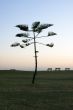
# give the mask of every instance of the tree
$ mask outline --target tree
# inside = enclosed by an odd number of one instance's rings
[[[34,85],[35,79],[35,77],[37,73],[37,54],[38,52],[36,48],[36,44],[39,44],[44,45],[49,47],[53,47],[55,45],[52,43],[48,44],[40,43],[42,42],[37,42],[36,39],[43,38],[43,37],[47,37],[52,36],[57,34],[53,32],[47,32],[49,33],[45,36],[38,36],[41,32],[49,27],[53,26],[53,24],[41,24],[40,21],[35,21],[37,22],[33,22],[30,30],[28,26],[29,25],[23,24],[16,25],[16,27],[23,31],[24,31],[24,33],[20,33],[16,34],[16,37],[22,37],[25,39],[21,41],[24,43],[22,44],[21,44],[17,42],[14,43],[10,46],[13,47],[20,46],[22,48],[29,46],[32,44],[34,44],[34,48],[35,58],[35,71],[33,75],[32,82]],[[30,36],[30,32],[32,32],[33,33],[33,37]],[[33,43],[32,41],[33,39]]]

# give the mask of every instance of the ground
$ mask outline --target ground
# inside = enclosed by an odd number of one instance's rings
[[[50,72],[46,71],[38,72],[37,76],[36,77],[35,83],[33,86],[32,81],[33,72],[19,71],[11,70],[9,71],[0,71],[0,110],[73,110],[73,71],[56,71]]]

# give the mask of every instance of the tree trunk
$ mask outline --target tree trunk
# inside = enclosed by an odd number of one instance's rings
[[[35,71],[33,75],[32,84],[36,83],[35,82],[35,77],[37,73],[37,56],[36,45],[35,36],[35,32],[34,34],[34,47],[35,59]]]

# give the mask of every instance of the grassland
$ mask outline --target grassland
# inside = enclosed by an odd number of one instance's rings
[[[33,72],[14,71],[13,71],[0,71],[0,110],[73,110],[73,71],[69,71],[65,72],[66,71],[57,72],[59,71],[49,72],[38,72],[37,77],[36,75],[36,80],[34,85],[31,83],[32,81]]]

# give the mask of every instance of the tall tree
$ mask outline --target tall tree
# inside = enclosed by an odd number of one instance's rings
[[[25,38],[22,40],[23,44],[21,44],[17,42],[14,43],[10,46],[13,47],[20,46],[22,48],[29,46],[32,44],[34,44],[34,48],[35,60],[35,71],[33,75],[32,81],[33,85],[35,81],[35,77],[37,73],[37,54],[38,52],[36,48],[36,44],[37,44],[41,45],[39,44],[51,47],[55,46],[54,45],[53,43],[48,44],[40,43],[42,42],[37,42],[36,39],[39,39],[45,37],[45,38],[51,36],[56,35],[56,33],[52,32],[47,32],[49,33],[45,36],[39,36],[39,35],[41,32],[49,27],[53,26],[53,24],[41,24],[40,21],[35,21],[37,22],[33,22],[30,30],[28,26],[29,25],[23,24],[16,25],[16,27],[23,31],[24,31],[24,33],[20,33],[16,34],[16,37],[21,37]],[[33,34],[33,35],[31,38],[30,32],[34,33]]]

